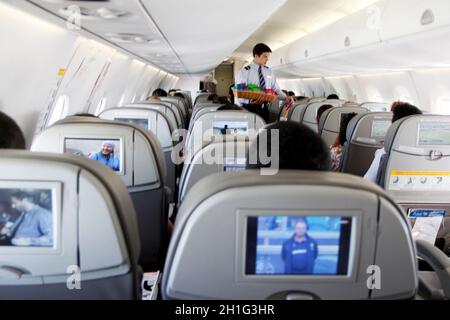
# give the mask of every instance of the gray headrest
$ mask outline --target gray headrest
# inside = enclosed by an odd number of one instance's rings
[[[421,146],[419,142],[419,125],[425,123],[441,123],[450,124],[450,116],[434,115],[414,115],[399,120],[392,124],[386,136],[385,143],[385,151],[389,154],[395,146],[399,147],[400,146],[422,149],[436,149],[430,144]],[[445,150],[444,155],[449,155],[450,150],[449,145],[442,145],[440,149]]]
[[[177,299],[287,299],[294,292],[324,299],[412,298],[417,290],[417,264],[414,244],[406,216],[396,203],[380,188],[358,177],[327,172],[281,171],[275,176],[262,176],[258,170],[213,174],[198,182],[191,190],[180,207],[166,262],[163,278],[162,293],[164,298]],[[287,254],[284,247],[293,236],[292,226],[287,219],[347,217],[347,222],[336,222],[341,226],[348,225],[352,231],[348,231],[354,241],[342,245],[342,227],[337,233],[338,240],[331,253],[326,232],[318,228],[315,235],[311,235],[312,243],[305,245],[309,248],[319,247],[314,258],[309,257],[312,267],[306,271],[286,270],[293,265],[285,255],[303,254],[293,248]],[[367,269],[375,265],[384,270],[382,290],[371,290],[367,285]],[[331,267],[327,273],[316,260],[322,254],[322,259],[345,262],[352,266],[339,274],[338,268]],[[266,226],[267,219],[259,225],[260,218],[287,218],[273,228]],[[256,219],[256,229],[251,229],[251,221]],[[342,257],[343,250],[349,254]],[[202,277],[210,280],[201,281]]]
[[[347,141],[351,141],[354,137],[359,126],[363,124],[365,122],[370,122],[377,118],[392,118],[392,113],[388,112],[372,112],[370,113],[365,113],[359,114],[356,116],[349,122],[346,133]],[[361,128],[360,131],[365,131],[370,130],[367,128]],[[368,130],[363,130],[363,129],[367,129]],[[370,138],[369,136],[366,138]]]
[[[79,176],[81,171],[87,173],[95,178],[93,185],[100,185],[107,191],[103,199],[105,204],[111,201],[115,209],[115,212],[123,233],[130,258],[134,265],[137,263],[140,251],[140,246],[138,228],[134,206],[127,190],[121,179],[115,173],[99,163],[75,156],[23,151],[0,150],[0,158],[4,161],[10,161],[14,165],[20,163],[25,164],[30,168],[38,172],[43,170],[40,163],[50,164],[55,171],[54,177],[51,172],[45,173],[48,180],[55,181],[63,181],[64,177],[56,176],[57,172],[61,173],[67,165],[72,166],[78,171]],[[66,186],[62,185],[62,193],[73,193],[80,192],[80,190],[71,190]],[[26,179],[30,181],[42,180],[42,178],[37,179],[38,175],[34,178],[30,175],[26,178],[20,177],[22,181]],[[17,172],[21,172],[20,166],[17,166]],[[95,187],[99,192],[103,192],[99,187]],[[21,174],[14,174],[19,177]],[[89,199],[79,199],[85,201]],[[97,212],[91,212],[93,215]],[[89,235],[91,237],[97,235]]]
[[[158,140],[155,135],[141,127],[118,121],[112,121],[91,117],[82,117],[70,116],[55,123],[49,128],[53,128],[67,124],[79,124],[104,125],[111,125],[119,127],[126,127],[139,132],[148,142],[152,150],[155,157],[157,168],[159,172],[159,180],[163,182],[166,172],[164,157],[161,146]]]
[[[339,107],[332,108],[328,110],[323,113],[320,119],[319,126],[319,132],[322,132],[323,130],[327,130],[335,132],[339,132],[340,122],[339,123],[340,118],[336,116],[339,114],[352,113],[354,112],[358,114],[365,113],[369,110],[355,106],[351,106],[349,107],[343,106]]]

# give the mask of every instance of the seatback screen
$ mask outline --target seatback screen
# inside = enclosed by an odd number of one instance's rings
[[[105,139],[83,138],[65,138],[64,152],[94,160],[103,164],[116,172],[122,172],[123,168],[122,161],[122,147],[120,139]]]
[[[147,130],[149,130],[149,123],[148,118],[140,118],[122,117],[117,117],[113,120],[125,122],[131,124],[136,125],[140,127],[144,128]]]
[[[216,135],[232,135],[247,134],[248,132],[248,122],[242,121],[213,121],[213,134]]]
[[[56,208],[53,208],[52,189],[44,189],[31,188],[24,189],[0,188],[0,246],[31,247],[54,247],[54,218]]]
[[[352,217],[332,216],[277,216],[256,216],[247,218],[246,271],[246,275],[347,275],[349,262],[352,221]]]
[[[418,144],[422,146],[435,145],[450,145],[450,123],[438,122],[423,122],[419,124],[419,131]]]
[[[387,119],[375,119],[372,121],[371,134],[371,138],[381,138],[385,137],[392,123],[392,121]]]

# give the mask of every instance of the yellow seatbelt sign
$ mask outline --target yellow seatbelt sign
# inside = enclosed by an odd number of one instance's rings
[[[66,71],[66,70],[61,68],[61,69],[58,70],[58,75],[60,76],[64,76]]]

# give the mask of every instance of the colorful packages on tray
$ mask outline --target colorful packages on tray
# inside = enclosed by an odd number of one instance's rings
[[[261,90],[261,88],[257,85],[253,84],[249,84],[241,83],[239,84],[235,84],[233,88],[236,90],[241,91],[249,91],[258,93],[259,92],[275,96],[278,94],[273,90],[271,89],[267,89]]]

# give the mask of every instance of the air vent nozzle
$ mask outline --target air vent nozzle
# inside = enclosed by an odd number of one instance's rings
[[[433,24],[435,21],[435,16],[432,10],[431,9],[427,9],[422,15],[421,20],[421,25],[423,26]]]

